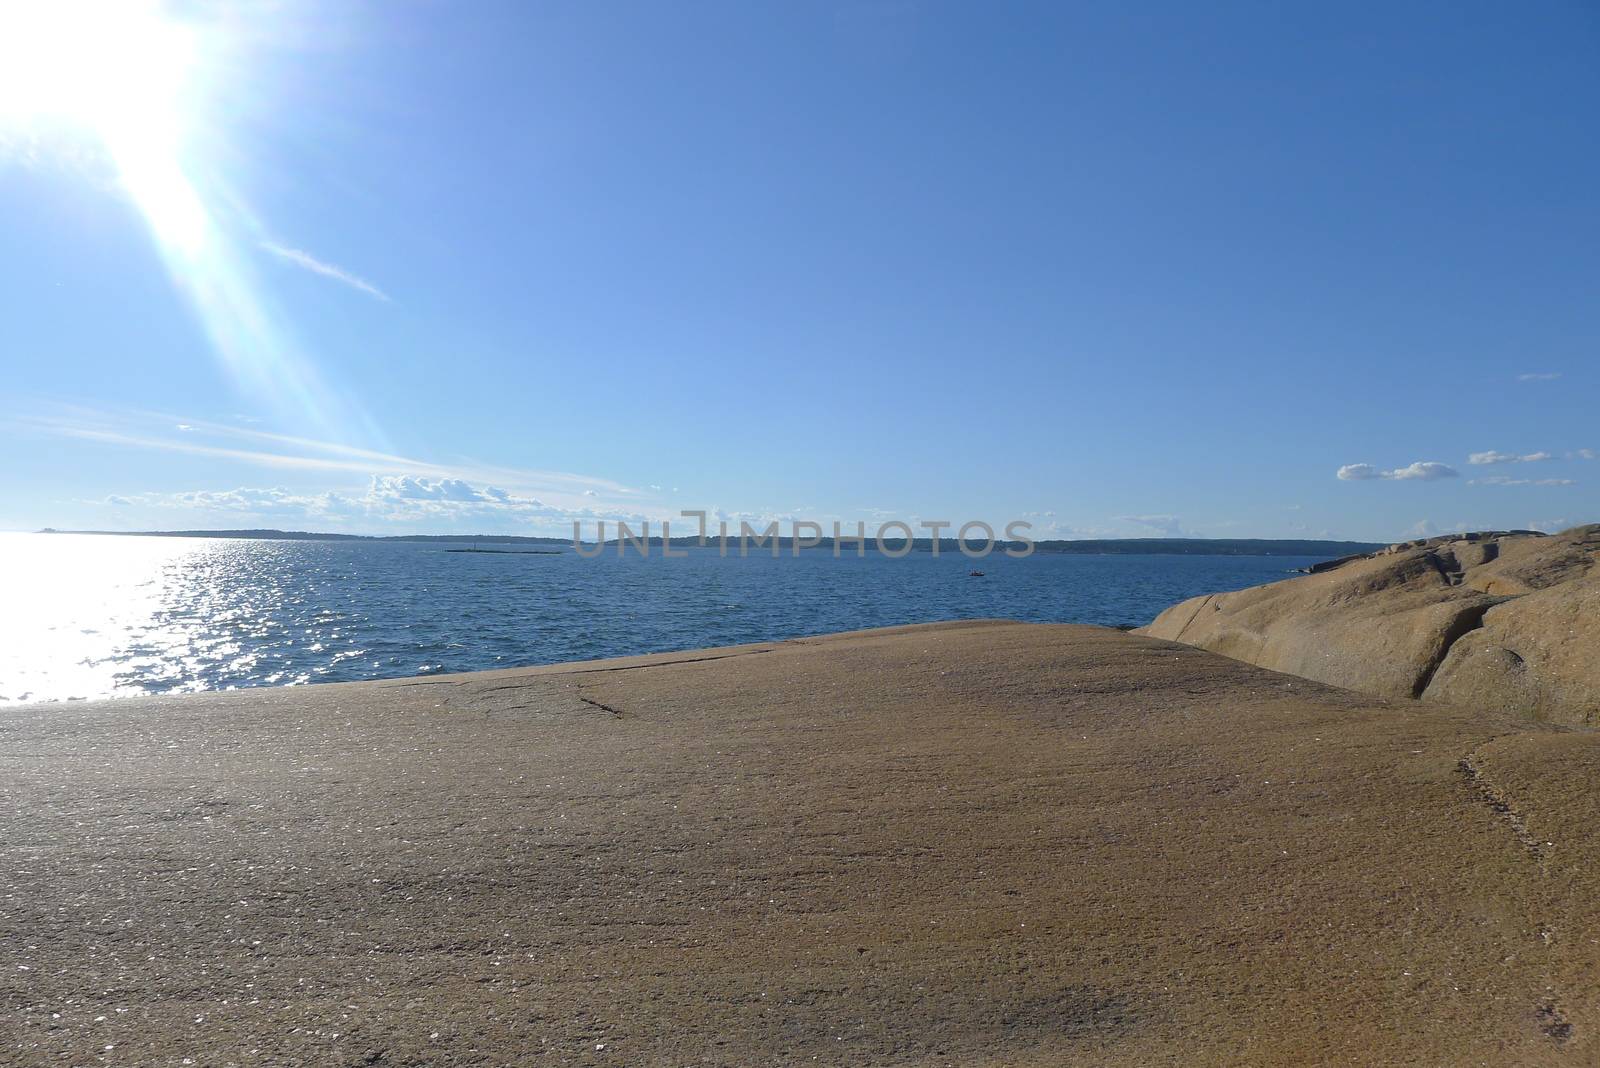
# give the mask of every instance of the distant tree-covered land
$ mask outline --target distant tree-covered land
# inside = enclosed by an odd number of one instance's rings
[[[1034,542],[1035,552],[1055,554],[1252,555],[1258,556],[1343,557],[1372,552],[1384,547],[1383,543],[1326,540],[1282,539],[1131,538],[1127,539],[1056,540]],[[40,533],[109,534],[136,536],[294,540],[367,541],[452,544],[511,544],[571,546],[572,538],[507,535],[402,535],[380,536],[257,529],[145,531],[58,531],[48,528]],[[781,537],[758,543],[749,541],[748,552],[771,552],[775,543],[780,553],[793,551],[794,538]],[[881,544],[869,537],[864,541],[866,551],[905,552],[906,541],[886,538]],[[938,552],[956,554],[961,550],[955,539],[945,538],[937,541]],[[700,544],[695,536],[670,538],[672,548],[691,548]],[[994,552],[1023,550],[1025,543],[1013,541],[995,541]],[[933,539],[913,539],[910,551],[933,552],[935,545]],[[803,547],[831,553],[835,542],[830,537],[813,546],[808,538]],[[630,553],[635,545],[663,546],[663,538],[629,540]],[[840,553],[855,554],[859,543],[843,538],[838,545]],[[729,552],[739,551],[738,536],[729,535]],[[714,536],[706,544],[715,550],[719,546]],[[617,539],[607,539],[606,545],[616,547]]]
[[[1372,552],[1385,547],[1385,543],[1296,539],[1242,539],[1133,538],[1087,540],[1041,541],[1036,543],[1036,551],[1058,553],[1113,554],[1235,555],[1296,556],[1348,556]]]
[[[1294,539],[1133,538],[1129,539],[1061,540],[1034,542],[1034,551],[1041,553],[1069,554],[1247,555],[1279,556],[1342,557],[1374,552],[1387,543]],[[782,553],[793,550],[793,539],[786,536],[759,542],[752,538],[748,540],[749,552],[771,552],[774,542]],[[895,554],[905,552],[905,540],[885,538],[880,549]],[[1025,542],[996,540],[993,547],[995,552],[1024,550]],[[936,543],[941,554],[960,552],[958,540],[944,537]],[[675,548],[690,548],[700,544],[697,537],[673,537],[668,544]],[[832,551],[835,539],[826,536],[814,545],[808,538],[804,546],[820,551]],[[911,551],[933,552],[934,539],[913,539]],[[660,537],[629,539],[628,546],[647,544],[656,548],[664,543]],[[857,553],[859,543],[850,539],[839,540],[840,553]],[[729,552],[738,551],[739,539],[731,532],[728,539]],[[868,552],[880,548],[878,541],[868,536],[864,543]],[[705,543],[712,548],[720,547],[715,534]],[[615,547],[619,539],[611,538],[604,544]],[[976,548],[983,544],[978,538],[970,543]]]

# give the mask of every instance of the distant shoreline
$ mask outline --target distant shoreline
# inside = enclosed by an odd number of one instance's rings
[[[1094,555],[1290,556],[1335,557],[1358,555],[1377,551],[1389,543],[1298,539],[1133,538],[1036,541],[1033,549],[1039,554]],[[571,538],[511,535],[365,535],[325,532],[286,531],[268,528],[150,531],[64,530],[46,528],[36,533],[62,534],[266,540],[390,542],[455,545],[476,543],[572,547]],[[673,549],[699,547],[696,537],[670,539]],[[914,539],[912,551],[934,552],[934,542],[930,539]],[[939,553],[960,551],[955,538],[938,540]],[[905,541],[886,539],[881,546],[896,553],[903,550]],[[1024,547],[1022,542],[994,542],[995,552]],[[793,538],[776,539],[780,552],[793,552]],[[812,550],[831,551],[835,541],[824,537]],[[841,553],[855,554],[857,545],[851,540],[840,543]],[[657,536],[646,541],[651,548],[661,548],[665,542]],[[879,545],[870,537],[865,544],[869,550],[877,550]],[[753,547],[751,553],[771,552],[770,546]],[[737,552],[737,545],[730,538],[730,552]],[[714,537],[705,547],[716,548]],[[618,544],[614,539],[604,543],[609,547]]]

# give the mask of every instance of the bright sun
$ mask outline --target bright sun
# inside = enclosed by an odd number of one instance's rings
[[[0,0],[0,108],[15,118],[61,118],[103,129],[131,122],[144,123],[152,113],[170,113],[178,103],[194,57],[194,38],[191,29],[165,16],[159,4],[148,2],[92,2],[88,0]]]
[[[204,211],[182,171],[180,160],[186,115],[186,96],[196,67],[197,39],[193,28],[167,16],[159,3],[137,0],[0,0],[0,124],[40,137],[86,132],[102,144],[128,189],[162,242],[191,247],[203,237]]]
[[[235,183],[217,168],[240,155],[224,151],[228,125],[217,121],[217,94],[247,66],[242,41],[269,39],[272,28],[230,9],[204,21],[189,20],[194,5],[177,6],[172,0],[0,0],[0,156],[19,149],[24,158],[58,158],[95,174],[107,163],[147,226],[173,284],[194,309],[217,357],[243,390],[325,434],[348,423],[344,401],[324,384],[316,366],[302,353],[261,286],[250,257],[269,239]],[[271,22],[293,22],[286,4],[270,8]]]

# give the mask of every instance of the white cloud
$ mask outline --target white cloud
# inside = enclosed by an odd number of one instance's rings
[[[1525,373],[1517,375],[1517,380],[1522,382],[1545,381],[1555,380],[1561,378],[1561,373],[1557,372],[1551,373]]]
[[[1521,479],[1508,476],[1489,476],[1482,478],[1470,480],[1469,484],[1474,485],[1520,486],[1528,485],[1549,486],[1568,486],[1576,484],[1575,480],[1558,478],[1532,479]]]
[[[1031,525],[1027,533],[1033,540],[1090,539],[1114,537],[1126,532],[1113,527],[1096,525],[1083,526],[1068,522],[1053,510],[1023,511],[1020,517]],[[1003,524],[995,523],[996,531],[1002,529]]]
[[[10,418],[10,424],[35,432],[99,442],[112,446],[148,448],[289,471],[405,476],[427,480],[465,480],[479,485],[504,486],[513,494],[532,496],[559,507],[584,510],[605,506],[621,514],[635,514],[640,491],[605,478],[559,471],[512,468],[468,462],[447,465],[360,447],[189,418],[182,421],[192,429],[174,433],[173,426],[180,421],[165,413],[112,412],[66,407],[56,412],[30,413]]]
[[[341,506],[349,502],[336,494],[304,495],[276,487],[258,488],[240,488],[220,491],[198,490],[107,497],[106,503],[168,509],[178,509],[209,513],[235,513],[251,515],[327,515],[344,510]]]
[[[1171,515],[1162,514],[1160,515],[1125,516],[1114,517],[1119,521],[1150,527],[1169,537],[1178,538],[1191,536],[1183,529],[1178,517]]]
[[[457,503],[481,503],[503,505],[517,500],[507,490],[493,486],[477,487],[464,480],[456,478],[432,479],[401,475],[397,476],[374,476],[368,495],[370,499],[388,501],[439,501]],[[541,501],[531,498],[526,498],[533,506],[542,506]]]
[[[1459,473],[1453,468],[1445,464],[1431,461],[1417,461],[1405,467],[1388,470],[1381,469],[1371,464],[1354,464],[1341,466],[1337,472],[1337,478],[1348,481],[1381,479],[1430,481],[1458,477]]]
[[[464,480],[373,475],[365,492],[299,492],[279,487],[243,487],[227,490],[194,490],[107,497],[99,504],[179,511],[194,515],[185,522],[204,522],[208,516],[247,517],[271,521],[342,525],[347,523],[421,526],[425,528],[468,523],[526,533],[569,534],[573,520],[589,523],[598,519],[631,521],[637,529],[647,517],[631,511],[599,508],[563,508],[492,485],[475,485]]]
[[[283,260],[313,273],[335,280],[385,302],[390,302],[391,298],[374,284],[337,266],[320,260],[305,251],[281,245],[268,241],[262,241],[259,247]]]
[[[1553,459],[1553,454],[1545,451],[1540,451],[1527,454],[1513,454],[1492,450],[1470,454],[1469,463],[1473,465],[1488,465],[1533,462],[1538,462]]]
[[[1590,461],[1600,458],[1600,453],[1595,450],[1587,448],[1580,448],[1566,455],[1568,459],[1576,459]]]
[[[1386,472],[1383,477],[1400,480],[1415,480],[1430,481],[1448,478],[1459,477],[1459,473],[1453,468],[1442,463],[1418,461],[1405,467]]]

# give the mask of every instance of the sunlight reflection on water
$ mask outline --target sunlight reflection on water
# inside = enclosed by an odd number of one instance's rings
[[[0,535],[0,588],[6,591],[7,608],[0,615],[0,700],[12,701],[204,690],[220,677],[249,678],[255,673],[265,620],[270,618],[279,590],[257,581],[235,542],[181,539]],[[308,681],[310,675],[259,681]]]

